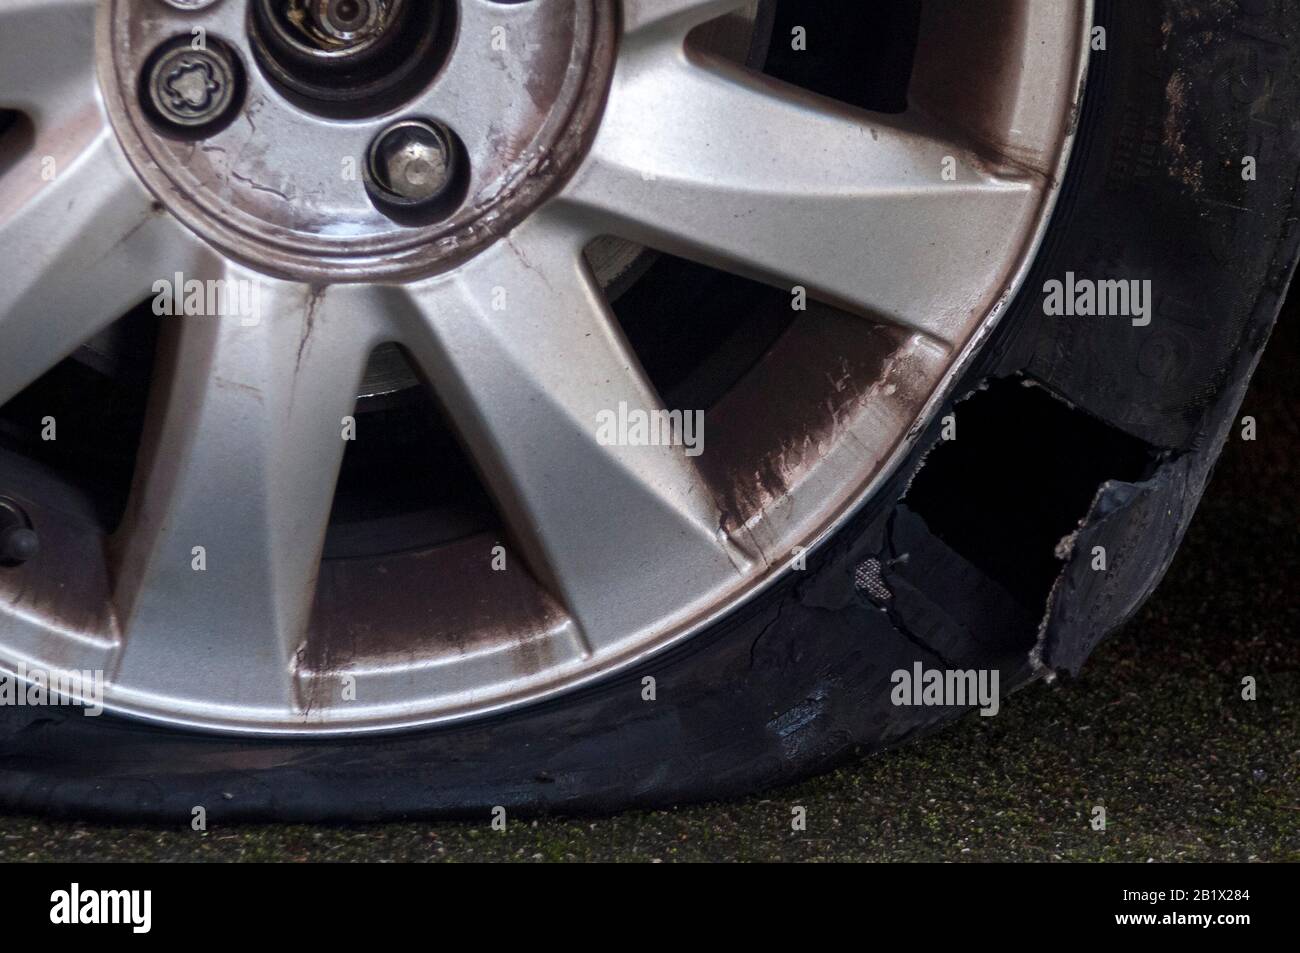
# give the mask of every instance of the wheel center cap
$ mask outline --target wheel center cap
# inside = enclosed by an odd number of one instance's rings
[[[435,0],[217,0],[198,7],[169,0],[111,0],[101,8],[98,45],[101,81],[113,125],[136,171],[165,206],[226,254],[274,275],[313,281],[352,281],[414,277],[450,268],[511,229],[570,175],[593,137],[609,84],[616,44],[615,0],[552,0],[530,3]]]

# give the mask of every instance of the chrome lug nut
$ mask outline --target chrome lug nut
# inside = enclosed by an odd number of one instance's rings
[[[13,567],[28,561],[39,553],[39,538],[23,511],[12,501],[0,499],[0,567]]]
[[[379,203],[409,208],[426,206],[437,201],[446,194],[457,175],[457,150],[448,131],[433,123],[420,120],[403,120],[389,127],[373,141],[368,157],[367,170],[373,196]]]
[[[183,11],[198,11],[214,5],[219,0],[162,0],[168,5]]]

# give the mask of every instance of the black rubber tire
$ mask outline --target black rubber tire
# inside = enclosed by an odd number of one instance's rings
[[[75,709],[0,708],[0,806],[11,811],[189,822],[193,806],[205,806],[210,823],[239,819],[373,819],[409,816],[484,816],[496,804],[515,812],[599,812],[734,795],[796,779],[906,739],[962,713],[957,709],[894,706],[890,673],[913,666],[999,669],[1003,690],[1051,672],[1075,672],[1099,641],[1130,617],[1162,576],[1198,501],[1279,309],[1297,258],[1300,86],[1300,4],[1291,0],[1101,0],[1097,9],[1108,47],[1093,58],[1070,177],[1033,276],[951,401],[959,421],[979,421],[982,407],[1058,418],[1068,438],[1046,447],[1037,434],[1003,435],[997,452],[978,453],[987,429],[974,423],[956,443],[988,463],[981,478],[945,484],[954,507],[926,488],[959,452],[939,444],[938,422],[894,478],[808,566],[687,645],[632,672],[551,703],[463,726],[341,741],[252,740],[173,731],[107,715],[88,719]],[[1043,282],[1066,273],[1152,280],[1158,307],[1151,327],[1135,329],[1128,320],[1048,318],[1042,313]],[[1043,513],[1078,531],[1058,555],[1041,550]],[[999,490],[1027,469],[1044,498],[1035,505]],[[979,519],[962,523],[964,511],[1004,528],[998,551],[979,547]],[[1092,571],[1089,555],[1099,545],[1110,554],[1106,572]],[[656,679],[656,701],[642,700],[643,677]],[[1243,180],[1242,160],[1256,159],[1258,179]],[[1032,388],[985,384],[1019,379],[1042,385]]]

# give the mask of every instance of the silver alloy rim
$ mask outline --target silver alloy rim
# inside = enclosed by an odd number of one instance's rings
[[[295,108],[255,68],[242,33],[245,0],[221,0],[194,13],[146,0],[135,40],[158,22],[210,16],[245,61],[253,113],[203,145],[159,143],[137,116],[122,65],[141,53],[122,31],[121,0],[0,0],[0,107],[22,111],[36,131],[29,149],[0,173],[0,406],[175,275],[257,288],[260,316],[165,318],[162,363],[127,519],[111,538],[91,530],[74,499],[40,499],[0,484],[0,497],[19,497],[42,538],[38,556],[0,572],[0,670],[103,670],[108,709],[177,725],[250,733],[353,733],[464,719],[569,691],[690,637],[769,585],[840,526],[895,466],[1023,281],[1051,214],[1072,144],[1092,21],[1091,0],[926,3],[908,112],[865,113],[783,85],[695,49],[687,35],[745,0],[553,0],[519,3],[458,0],[455,43],[442,70],[398,114],[334,120]],[[622,334],[583,252],[608,236],[693,260],[835,306],[798,318],[776,348],[706,416],[704,453],[690,457],[681,446],[606,445],[597,430],[612,412],[666,409]],[[475,537],[432,551],[322,566],[321,553],[349,418],[372,350],[399,343],[437,396],[500,509],[509,538]],[[333,190],[337,155],[363,155],[376,130],[436,107],[480,162],[494,116],[537,149],[469,184],[462,208],[435,225],[394,225],[364,206],[364,189],[313,206],[309,184]],[[318,137],[330,170],[249,168],[212,157],[275,112]],[[555,114],[514,109],[518,96],[482,77],[483,63],[522,84],[517,66],[485,54],[497,34],[563,64],[549,100]],[[619,34],[602,61],[605,27]]]

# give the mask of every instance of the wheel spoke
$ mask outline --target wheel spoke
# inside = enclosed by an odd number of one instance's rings
[[[745,5],[746,0],[624,0],[623,7],[624,33],[629,36],[656,31],[669,31],[682,37],[694,27],[724,15]]]
[[[246,308],[238,316],[174,318],[167,338],[165,379],[156,394],[135,494],[118,542],[117,601],[123,622],[124,644],[117,677],[125,683],[152,669],[176,667],[170,683],[182,694],[233,704],[283,706],[291,695],[291,666],[303,641],[338,470],[344,451],[343,418],[351,414],[368,355],[380,339],[374,291],[340,285],[319,291],[300,285],[262,280],[231,267],[221,277],[253,283],[261,322],[251,327]]]
[[[38,157],[25,160],[0,178],[0,261],[4,262],[5,279],[0,290],[0,405],[130,308],[149,297],[154,279],[191,268],[203,256],[199,244],[167,214],[154,211],[148,194],[131,175],[111,133],[105,129],[80,148],[66,142],[51,153],[53,178],[43,178]]]
[[[979,302],[968,299],[971,275],[986,278],[990,261],[1014,259],[997,243],[1015,241],[1019,223],[1040,205],[1036,183],[992,176],[978,161],[914,115],[896,117],[854,111],[721,64],[706,67],[681,56],[651,51],[634,57],[620,73],[591,159],[563,195],[594,233],[610,233],[784,287],[802,286],[826,302],[913,329],[949,344],[962,337]]]
[[[456,277],[415,286],[411,295],[416,311],[407,340],[419,366],[428,375],[495,494],[511,531],[537,574],[567,606],[594,649],[628,625],[643,624],[667,605],[680,609],[680,595],[704,578],[735,575],[750,559],[720,533],[718,509],[685,446],[605,445],[598,425],[612,413],[663,409],[581,260],[581,245],[569,235],[557,239],[536,219],[478,259]],[[629,578],[641,579],[646,598],[641,605],[619,605],[608,596]]]
[[[97,4],[92,0],[0,0],[0,108],[18,109],[29,114],[39,124],[56,115],[77,111],[95,101],[94,30]]]

